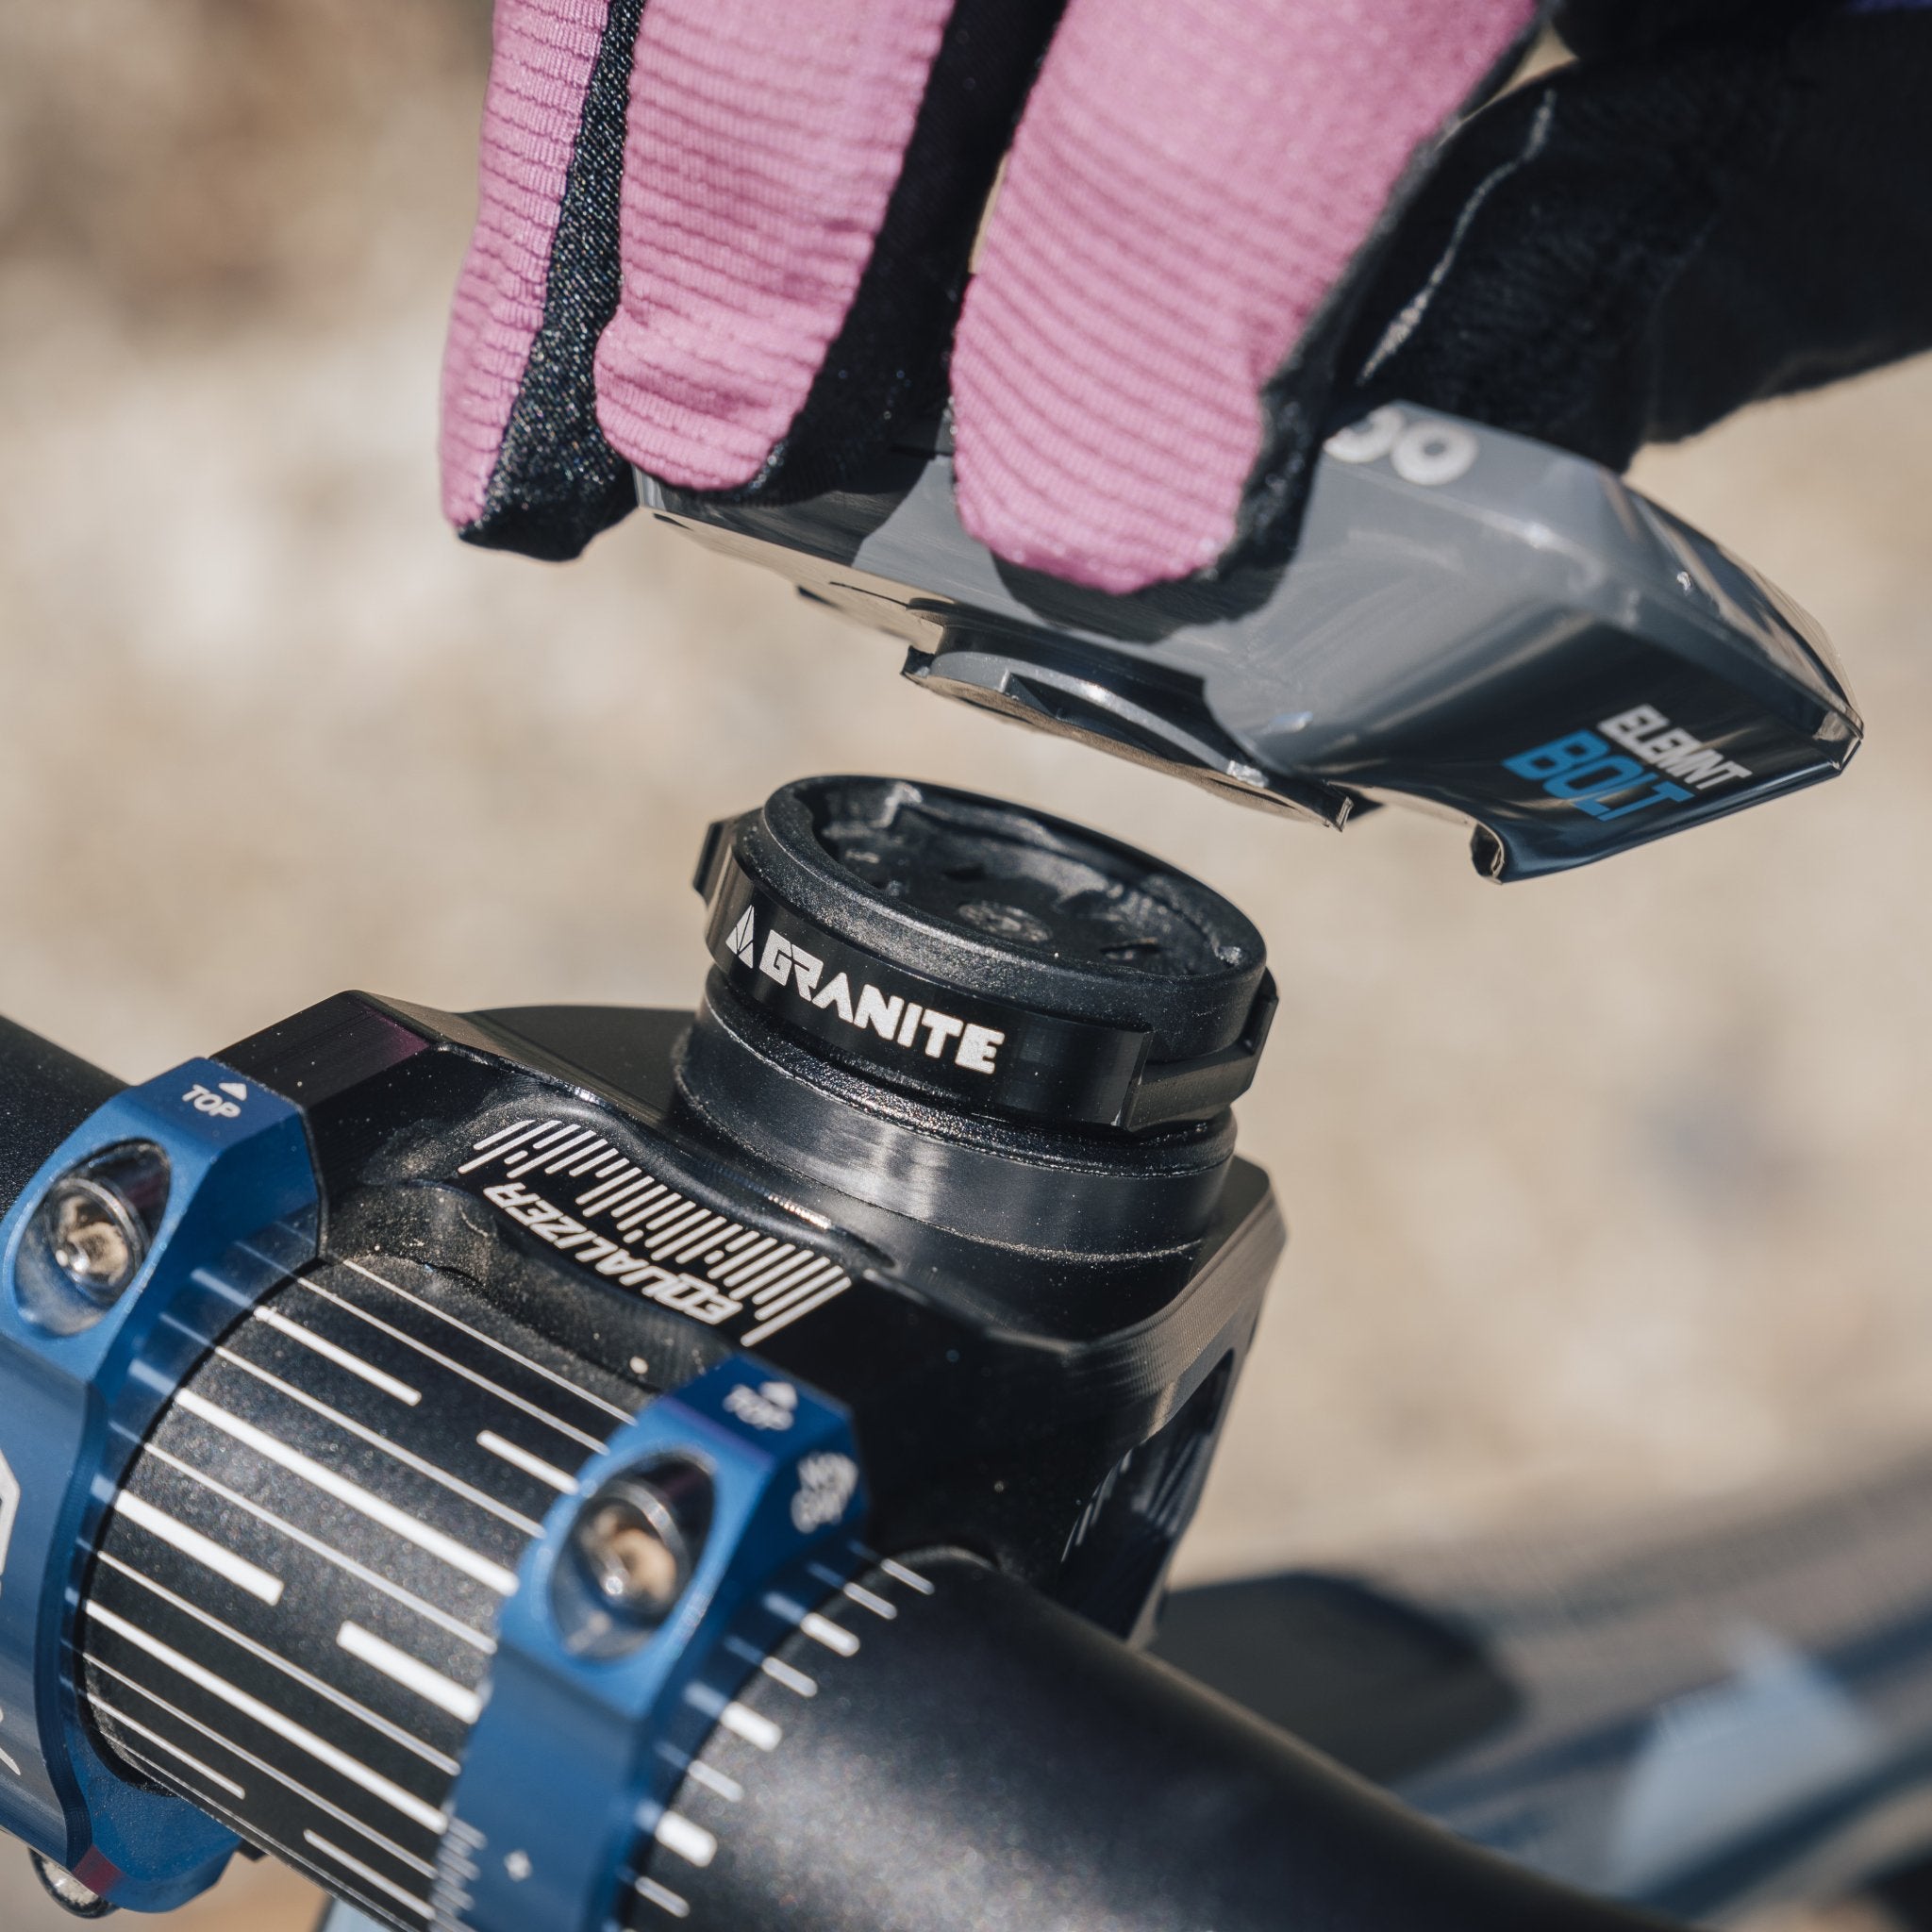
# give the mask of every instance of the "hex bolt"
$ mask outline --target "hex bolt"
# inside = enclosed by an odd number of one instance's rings
[[[627,1495],[604,1501],[585,1524],[578,1540],[605,1602],[632,1615],[658,1621],[672,1607],[680,1591],[689,1565],[680,1532],[655,1497]]]
[[[607,1483],[583,1507],[570,1535],[575,1568],[597,1612],[598,1632],[584,1632],[595,1650],[634,1642],[665,1621],[685,1591],[703,1548],[711,1514],[710,1477],[693,1461],[669,1457]]]
[[[594,1501],[578,1524],[575,1542],[604,1605],[636,1622],[658,1623],[670,1611],[688,1579],[693,1554],[673,1505],[654,1483],[642,1479],[616,1484]]]
[[[69,1872],[34,1851],[29,1857],[36,1875],[46,1893],[71,1916],[90,1920],[105,1918],[120,1909],[115,1905],[92,1891]]]
[[[16,1281],[24,1308],[35,1320],[57,1332],[76,1332],[112,1307],[139,1276],[159,1225],[169,1191],[170,1170],[163,1149],[144,1141],[110,1148],[70,1170],[49,1185],[25,1230],[16,1268]]]
[[[48,1194],[45,1208],[53,1259],[71,1281],[92,1298],[105,1304],[118,1297],[137,1274],[145,1248],[144,1237],[126,1203],[110,1189],[92,1179],[71,1175],[57,1183]]]

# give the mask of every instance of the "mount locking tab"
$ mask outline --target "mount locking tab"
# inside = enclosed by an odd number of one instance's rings
[[[1332,436],[1320,458],[1297,551],[1286,568],[1253,565],[1119,599],[1006,565],[964,532],[954,506],[951,444],[901,452],[878,486],[776,507],[721,504],[639,477],[645,507],[712,546],[779,570],[809,596],[910,644],[904,674],[926,688],[1175,773],[1242,801],[1336,827],[1375,803],[1410,803],[1471,820],[1478,871],[1505,881],[1581,865],[1838,774],[1858,747],[1863,727],[1827,642],[1813,624],[1747,567],[1592,462],[1507,433],[1399,404]]]

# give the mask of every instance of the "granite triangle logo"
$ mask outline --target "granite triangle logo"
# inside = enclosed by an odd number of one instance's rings
[[[747,968],[755,965],[754,946],[755,931],[754,909],[748,906],[727,938],[727,947]]]

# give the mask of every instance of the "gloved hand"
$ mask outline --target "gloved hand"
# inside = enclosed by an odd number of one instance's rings
[[[1534,0],[498,0],[477,226],[457,296],[444,377],[444,507],[469,540],[567,558],[632,505],[629,462],[679,488],[776,502],[858,482],[891,438],[953,398],[960,513],[971,530],[1008,561],[1116,593],[1208,570],[1227,555],[1286,556],[1320,439],[1378,402],[1401,397],[1563,444],[1620,468],[1646,439],[1687,435],[1750,399],[1815,384],[1932,344],[1932,14],[1924,0],[1567,0],[1557,22],[1579,59],[1470,112],[1510,69],[1537,21]],[[966,286],[987,193],[1008,146],[1010,161]]]

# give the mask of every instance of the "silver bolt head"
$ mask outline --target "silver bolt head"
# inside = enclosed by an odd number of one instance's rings
[[[558,1565],[552,1585],[552,1607],[574,1654],[606,1657],[623,1655],[649,1638],[670,1617],[690,1585],[707,1541],[712,1511],[712,1480],[697,1459],[673,1453],[609,1481],[585,1502],[570,1532],[569,1560]]]
[[[147,1241],[128,1203],[114,1191],[91,1178],[71,1175],[54,1184],[42,1209],[49,1223],[53,1261],[74,1285],[97,1302],[112,1302],[130,1285],[143,1259]]]
[[[642,1484],[633,1484],[596,1502],[576,1528],[577,1546],[595,1587],[606,1607],[638,1623],[657,1624],[667,1614],[682,1591],[689,1574],[690,1551],[680,1527],[663,1500]]]
[[[71,1916],[83,1919],[100,1919],[114,1913],[118,1907],[88,1888],[64,1868],[34,1852],[29,1855],[37,1878],[46,1893]]]
[[[125,1295],[140,1275],[160,1227],[169,1194],[171,1175],[166,1151],[153,1142],[134,1141],[113,1146],[75,1165],[50,1184],[34,1209],[17,1254],[13,1286],[22,1312],[54,1333],[76,1333],[96,1322]]]

